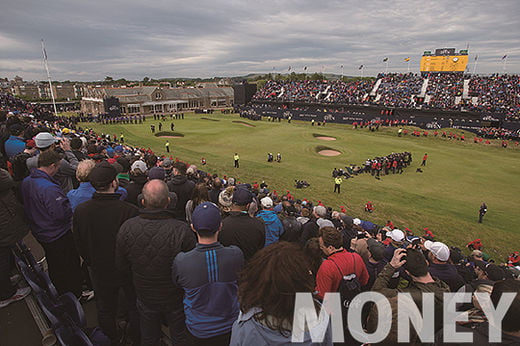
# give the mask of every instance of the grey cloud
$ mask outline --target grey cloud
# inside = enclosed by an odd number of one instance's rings
[[[507,72],[520,73],[520,24],[516,17],[520,7],[517,1],[486,1],[482,0],[453,2],[446,0],[431,2],[398,0],[394,1],[282,1],[239,1],[205,0],[193,2],[169,1],[144,2],[133,0],[73,2],[62,0],[36,1],[15,1],[0,12],[0,76],[14,77],[17,73],[26,79],[45,79],[41,62],[40,37],[45,39],[52,74],[54,79],[98,80],[110,75],[116,78],[139,79],[145,77],[201,77],[272,72],[273,66],[277,72],[286,72],[289,65],[299,71],[309,65],[308,72],[320,71],[340,73],[340,66],[344,65],[345,74],[357,74],[360,63],[366,66],[365,75],[374,75],[385,69],[382,59],[388,55],[390,71],[404,72],[408,66],[402,60],[409,55],[413,71],[418,71],[420,56],[423,51],[443,47],[465,48],[470,44],[470,65],[475,54],[479,55],[478,73],[501,72],[500,57],[508,53]]]

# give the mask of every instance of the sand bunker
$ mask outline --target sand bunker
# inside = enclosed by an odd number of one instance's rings
[[[183,138],[183,136],[158,136],[156,137],[163,138]]]
[[[201,117],[201,119],[205,120],[214,121],[219,121],[221,120],[204,117]]]
[[[320,150],[322,151],[318,151],[318,155],[319,154],[323,156],[337,156],[341,154],[341,152],[334,150]]]
[[[319,137],[315,137],[320,140],[330,141],[334,141],[337,139],[333,137],[317,136]]]
[[[245,122],[239,121],[232,121],[233,123],[237,123],[244,126],[249,127],[256,127],[256,126]]]

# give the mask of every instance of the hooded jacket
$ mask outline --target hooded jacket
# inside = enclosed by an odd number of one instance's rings
[[[280,238],[284,232],[283,224],[278,217],[275,211],[271,210],[262,210],[257,213],[257,217],[263,220],[265,225],[265,243],[264,248],[271,244],[278,242]]]
[[[259,308],[253,308],[246,312],[240,312],[239,316],[232,328],[232,332],[230,346],[247,345],[263,346],[284,345],[288,346],[293,345],[290,332],[286,335],[282,335],[279,331],[271,329],[256,320],[255,316],[263,310]],[[324,321],[320,321],[317,325],[312,328],[311,332],[305,331],[303,342],[296,345],[310,346],[313,345],[333,345],[331,324],[328,319],[324,319]],[[320,335],[323,331],[324,336],[323,342],[317,343],[313,343],[311,339],[311,333]]]
[[[28,221],[25,215],[23,207],[17,199],[13,190],[14,181],[6,170],[0,168],[0,247],[7,247],[12,245],[23,238],[29,231]]]
[[[186,213],[185,211],[186,203],[191,199],[195,183],[187,178],[187,176],[183,175],[175,175],[167,184],[170,192],[174,192],[178,197],[177,204],[175,208],[176,214],[180,220],[186,220]]]
[[[464,285],[464,280],[459,274],[455,265],[447,263],[445,264],[430,263],[429,271],[432,276],[437,278],[445,282],[450,288],[451,292],[456,292],[460,287]]]
[[[25,211],[30,222],[30,226],[33,234],[37,240],[43,243],[50,243],[58,239],[71,230],[72,222],[72,210],[68,199],[57,181],[41,170],[37,169],[32,169],[29,176],[22,181],[21,190]]]

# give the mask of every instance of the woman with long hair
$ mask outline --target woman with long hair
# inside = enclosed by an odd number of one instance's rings
[[[283,345],[290,344],[292,332],[297,330],[297,326],[293,326],[293,320],[295,312],[295,300],[297,292],[304,292],[313,293],[315,286],[315,281],[311,266],[305,254],[299,245],[282,241],[264,248],[254,255],[241,273],[239,280],[238,296],[241,309],[240,314],[232,329],[231,345]],[[332,345],[331,329],[326,318],[309,327],[314,332],[323,331],[325,336],[322,344]],[[310,331],[306,328],[304,332],[304,341],[299,345],[312,345]],[[315,300],[316,315],[319,315],[320,304]]]
[[[186,204],[185,210],[186,212],[186,220],[190,225],[192,221],[192,214],[194,209],[200,204],[204,202],[209,201],[209,197],[207,185],[204,183],[199,183],[195,185],[192,195],[192,197]]]

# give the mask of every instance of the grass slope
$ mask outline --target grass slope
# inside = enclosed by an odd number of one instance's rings
[[[197,165],[204,156],[208,164],[204,169],[211,173],[232,176],[243,182],[266,181],[272,189],[282,192],[289,190],[298,198],[318,200],[335,208],[343,204],[351,214],[381,224],[390,219],[401,228],[408,227],[418,234],[422,234],[422,228],[429,227],[441,240],[461,246],[476,238],[481,238],[487,252],[503,260],[506,254],[520,247],[519,187],[520,151],[513,148],[504,149],[499,147],[473,143],[471,134],[465,142],[434,138],[396,137],[396,129],[382,129],[374,134],[365,129],[353,129],[347,125],[329,124],[325,127],[311,127],[310,123],[294,121],[290,124],[286,122],[246,121],[256,126],[249,127],[235,121],[242,120],[236,115],[197,115],[189,113],[184,120],[174,120],[176,130],[184,134],[185,138],[169,138],[171,155]],[[333,194],[332,169],[352,163],[361,165],[368,158],[409,150],[413,155],[413,164],[401,175],[389,175],[377,180],[368,174],[344,181],[341,195]],[[166,139],[153,136],[150,131],[150,124],[159,122],[148,119],[143,125],[109,125],[87,124],[99,133],[124,134],[127,142],[138,146],[149,147],[156,152],[163,153]],[[340,156],[326,157],[317,155],[316,146],[326,146],[343,152]],[[483,200],[488,204],[488,212],[482,225],[477,223],[479,206]],[[282,153],[282,163],[266,163],[267,152]],[[308,188],[300,191],[294,189],[294,179],[305,179],[312,185]],[[368,216],[363,210],[364,203],[369,200],[376,205],[376,211]],[[423,174],[415,172],[425,152],[429,158]],[[233,155],[237,151],[240,156],[240,169],[233,168]],[[315,133],[336,138],[336,141],[324,141],[313,137]],[[169,129],[169,120],[163,126]]]

